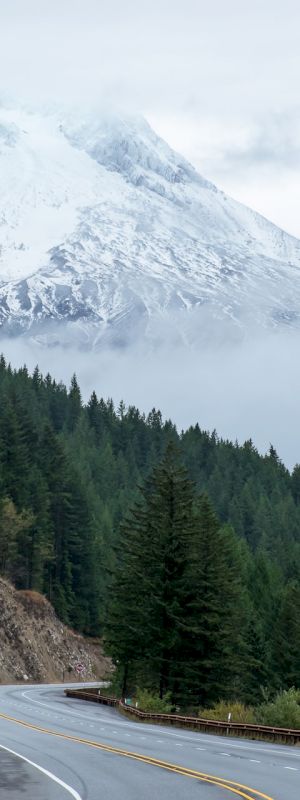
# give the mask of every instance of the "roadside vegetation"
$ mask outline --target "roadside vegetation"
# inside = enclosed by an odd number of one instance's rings
[[[256,706],[251,707],[235,701],[218,702],[213,708],[207,709],[199,709],[199,716],[208,719],[228,721],[229,714],[232,722],[240,722],[245,723],[296,729],[300,730],[300,691],[292,687],[291,689],[278,692],[272,699]]]
[[[228,701],[220,701],[211,708],[200,708],[198,712],[199,717],[206,719],[235,722],[237,723],[258,724],[255,709],[240,702],[227,700]]]
[[[278,692],[270,701],[254,706],[248,706],[236,700],[219,701],[212,708],[199,708],[197,714],[193,708],[189,710],[191,715],[202,719],[227,722],[269,726],[274,727],[290,728],[300,730],[300,691],[294,688]],[[163,699],[147,690],[138,689],[135,696],[126,701],[145,712],[167,714],[176,713],[180,714],[184,711],[179,707],[175,708],[171,701],[171,695],[166,695]]]

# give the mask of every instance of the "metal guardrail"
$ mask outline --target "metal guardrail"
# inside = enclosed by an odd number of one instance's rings
[[[122,712],[133,716],[140,720],[162,724],[175,725],[179,727],[190,728],[206,733],[211,733],[230,736],[237,736],[254,739],[261,739],[269,741],[292,744],[300,744],[300,730],[244,723],[227,722],[174,714],[163,714],[143,711],[127,704],[121,700],[103,695],[96,689],[79,690],[73,689],[66,689],[65,693],[67,697],[72,697],[91,701],[111,706],[118,707]]]
[[[210,732],[228,735],[247,735],[251,738],[262,738],[275,741],[277,740],[284,741],[294,744],[300,743],[300,730],[290,729],[246,723],[238,723],[221,721],[173,714],[159,714],[144,712],[136,708],[127,705],[120,700],[119,706],[128,713],[145,720],[160,723],[174,724],[183,727],[192,727],[204,732]]]
[[[67,697],[81,699],[92,702],[103,704],[110,706],[118,706],[120,701],[115,698],[108,697],[101,695],[97,689],[93,689],[89,688],[88,690],[65,689],[64,692]]]

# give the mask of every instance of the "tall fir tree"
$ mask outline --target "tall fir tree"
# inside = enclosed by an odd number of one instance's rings
[[[188,625],[188,634],[185,638],[184,648],[188,656],[187,665],[187,674],[188,692],[191,702],[200,706],[208,705],[223,697],[239,693],[246,652],[246,647],[242,632],[247,613],[247,599],[242,580],[242,566],[238,540],[230,526],[221,527],[208,498],[205,494],[200,501],[197,514],[197,530],[190,559],[189,575],[190,595],[186,610]]]
[[[140,496],[121,528],[116,574],[112,589],[112,597],[106,634],[109,650],[123,675],[123,692],[134,683],[139,682],[163,695],[170,690],[174,700],[178,694],[181,677],[180,672],[182,629],[184,622],[184,608],[189,589],[186,579],[188,558],[194,533],[194,488],[179,460],[173,446],[169,446],[161,464],[155,468],[145,483]]]
[[[283,689],[294,687],[300,689],[300,586],[298,581],[290,581],[283,590],[279,607],[273,635],[273,668],[276,679],[277,687]]]

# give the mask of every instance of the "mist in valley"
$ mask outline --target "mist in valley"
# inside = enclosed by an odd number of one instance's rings
[[[250,340],[188,349],[180,345],[162,346],[151,353],[142,346],[132,346],[123,351],[112,348],[93,351],[59,347],[47,348],[21,338],[2,339],[0,349],[14,368],[26,364],[31,372],[37,364],[44,375],[48,372],[56,379],[69,385],[72,374],[76,373],[82,391],[83,401],[87,401],[94,388],[99,397],[112,397],[117,407],[121,398],[127,405],[134,405],[147,414],[153,407],[160,408],[164,419],[172,419],[180,431],[198,422],[201,428],[211,431],[215,429],[220,437],[241,443],[250,438],[260,452],[265,453],[272,442],[280,457],[290,469],[300,460],[300,438],[299,417],[300,371],[299,361],[300,333],[281,332],[259,339],[254,336]]]

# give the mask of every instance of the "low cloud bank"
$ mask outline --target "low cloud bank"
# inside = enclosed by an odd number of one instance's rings
[[[113,350],[90,352],[59,348],[47,349],[20,339],[0,340],[0,349],[15,368],[25,363],[31,371],[37,363],[44,375],[49,371],[54,378],[69,383],[72,374],[76,371],[85,401],[95,388],[99,396],[112,397],[117,405],[121,399],[147,413],[154,406],[162,411],[164,418],[171,418],[181,430],[198,422],[202,429],[216,430],[221,437],[242,442],[250,437],[260,452],[265,452],[272,441],[281,458],[289,468],[300,461],[300,366],[299,362],[300,334],[281,334],[266,337],[263,342],[256,340],[205,350],[188,350],[181,347],[161,349],[150,355],[134,347],[124,352]]]

